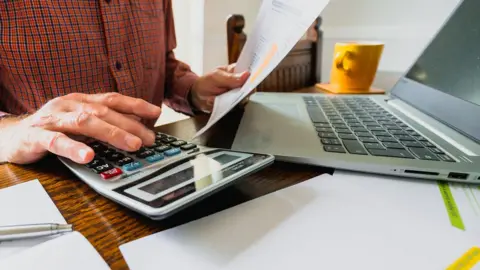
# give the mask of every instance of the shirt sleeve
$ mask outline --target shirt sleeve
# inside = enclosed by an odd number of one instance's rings
[[[176,59],[173,51],[176,46],[176,38],[173,13],[171,0],[165,0],[165,6],[164,4],[166,20],[165,19],[166,27],[166,72],[165,99],[165,103],[174,110],[182,112],[189,115],[193,115],[194,114],[192,106],[189,101],[189,94],[194,82],[198,79],[198,75],[191,71],[190,66]]]

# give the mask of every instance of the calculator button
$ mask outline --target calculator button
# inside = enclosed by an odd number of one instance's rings
[[[98,174],[99,174],[106,171],[112,170],[114,168],[111,164],[105,163],[101,165],[99,165],[93,168],[93,171]]]
[[[155,154],[155,155],[147,157],[146,160],[150,163],[154,163],[160,161],[164,159],[164,156],[161,154]]]
[[[87,164],[86,165],[87,168],[92,168],[105,164],[105,162],[103,160],[96,158],[95,157],[92,161]]]
[[[134,162],[127,164],[122,167],[123,170],[128,172],[136,170],[142,167],[142,164],[140,162],[136,161],[137,162]]]
[[[158,152],[164,153],[163,152],[168,150],[172,148],[170,145],[162,145],[154,149]]]
[[[107,148],[104,150],[100,150],[102,151],[97,152],[97,155],[103,158],[108,156],[114,153],[115,151],[111,149]]]
[[[103,179],[107,180],[122,174],[123,173],[121,169],[117,168],[113,168],[113,169],[103,172],[100,174]]]
[[[107,156],[106,155],[106,159],[110,161],[115,162],[125,157],[123,154],[117,152],[113,152],[113,153]]]
[[[174,156],[182,152],[180,150],[179,148],[174,148],[169,150],[168,150],[164,152],[165,155],[171,157],[169,156]]]
[[[166,135],[161,133],[157,133],[156,135],[156,139],[160,139],[159,140],[168,137]]]
[[[188,144],[186,142],[181,140],[178,140],[171,143],[171,145],[175,147],[179,147],[183,145]]]
[[[152,145],[147,146],[146,148],[151,149],[153,149],[163,144],[159,141],[155,141]]]
[[[95,151],[93,152],[97,152],[102,151],[107,149],[107,147],[102,144],[98,142],[94,142],[88,145]]]
[[[120,166],[121,166],[134,162],[134,160],[130,157],[123,157],[123,158],[117,161],[116,164]]]
[[[142,158],[143,159],[147,157],[151,156],[155,154],[155,152],[151,150],[144,150],[146,151],[139,152],[135,155],[139,158]]]
[[[165,143],[171,143],[177,140],[175,139],[177,138],[171,137],[164,137],[166,138],[162,138],[161,141]]]
[[[187,151],[185,150],[190,150],[196,148],[197,146],[195,144],[189,143],[190,144],[186,144],[180,147],[181,149]]]

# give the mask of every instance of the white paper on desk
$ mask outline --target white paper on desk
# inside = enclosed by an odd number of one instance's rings
[[[256,20],[253,32],[249,35],[246,43],[237,61],[236,72],[242,72],[247,70],[252,74],[247,82],[240,88],[234,89],[221,95],[216,97],[211,115],[206,125],[195,134],[194,139],[202,134],[217,122],[246,97],[264,80],[290,51],[328,4],[330,0],[264,0],[262,4]]]
[[[19,224],[54,223],[67,223],[43,187],[38,180],[33,180],[6,188],[0,190],[0,226],[14,225]],[[8,256],[54,238],[55,237],[44,237],[36,239],[8,241],[0,242],[0,259]]]
[[[195,221],[120,246],[121,252],[132,270],[158,269],[160,263],[166,269],[173,268],[177,270],[256,269],[401,269],[445,269],[469,249],[480,244],[478,230],[460,230],[451,226],[437,185],[434,181],[424,182],[347,173],[337,173],[333,176],[324,175],[278,191]]]
[[[65,269],[74,270],[105,270],[110,269],[106,263],[89,242],[87,239],[77,232],[72,232],[57,238],[38,245],[34,247],[8,257],[0,261],[0,269],[31,270],[31,269],[40,270],[61,270]]]

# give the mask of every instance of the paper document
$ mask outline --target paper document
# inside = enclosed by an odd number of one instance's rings
[[[6,188],[0,190],[0,226],[23,224],[44,223],[67,223],[43,187],[38,180],[33,180]],[[54,238],[55,237],[44,237],[36,239],[8,241],[0,242],[0,260],[3,258],[41,243]]]
[[[236,72],[242,72],[248,70],[251,74],[247,82],[240,88],[234,89],[219,96],[215,99],[214,106],[208,122],[202,129],[197,132],[195,138],[202,134],[217,122],[246,97],[263,81],[292,49],[327,5],[330,0],[264,0],[262,4],[254,26],[252,33],[248,35],[247,41],[237,61]]]
[[[473,223],[464,231],[450,225],[438,184],[433,181],[408,180],[343,172],[336,172],[334,176],[323,175],[244,203],[192,222],[122,245],[120,249],[130,268],[136,270],[157,269],[160,261],[164,268],[174,268],[178,270],[198,269],[280,269],[415,269],[430,270],[445,269],[464,257],[471,248],[480,246],[480,236]]]
[[[5,259],[0,260],[0,269],[31,270],[31,269],[40,270],[61,270],[65,269],[74,270],[106,270],[110,269],[104,260],[90,244],[87,239],[77,232],[73,232],[38,245],[34,247],[11,256]]]

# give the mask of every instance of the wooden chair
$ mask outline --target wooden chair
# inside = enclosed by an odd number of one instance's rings
[[[289,53],[257,88],[257,91],[264,92],[291,92],[301,88],[310,87],[321,81],[321,71],[322,41],[323,33],[320,28],[321,24],[321,17],[318,17],[302,38],[292,49]],[[237,14],[233,14],[228,17],[227,22],[227,47],[229,64],[236,62],[247,39],[247,35],[244,33],[245,21],[244,16]]]

